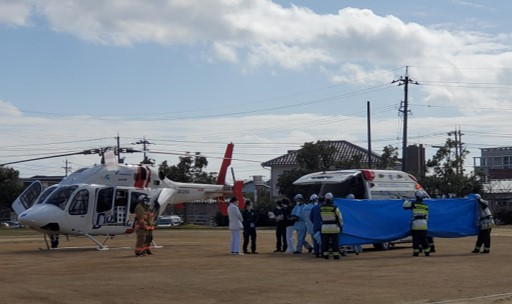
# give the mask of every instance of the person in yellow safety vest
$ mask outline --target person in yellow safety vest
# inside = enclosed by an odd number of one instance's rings
[[[402,206],[405,209],[412,209],[412,216],[410,224],[411,228],[411,233],[413,241],[413,256],[418,256],[420,252],[420,246],[423,250],[425,256],[430,256],[430,247],[427,236],[428,222],[428,206],[424,203],[424,199],[428,196],[422,191],[417,191],[415,194],[415,201],[412,202],[408,200],[405,200]]]
[[[144,246],[144,253],[148,255],[152,255],[153,254],[150,249],[151,249],[151,245],[153,240],[153,231],[155,228],[155,214],[153,206],[150,203],[150,198],[148,197],[145,201],[146,216],[145,217],[146,223],[145,221],[146,236]]]
[[[322,251],[324,259],[329,259],[330,252],[332,252],[333,258],[338,259],[340,258],[339,245],[339,234],[342,230],[343,224],[343,220],[342,215],[340,210],[333,202],[333,196],[330,192],[325,194],[324,204],[320,206],[319,210],[322,222],[320,231],[321,235],[321,243]]]
[[[146,228],[145,209],[144,204],[147,197],[146,195],[140,195],[138,198],[138,203],[135,208],[134,212],[135,216],[134,223],[134,227],[136,235],[135,256],[145,256],[145,250]]]
[[[489,208],[489,205],[487,201],[481,198],[480,194],[473,195],[476,199],[479,207],[479,228],[480,228],[476,243],[474,249],[471,253],[479,253],[483,244],[483,251],[480,253],[490,253],[491,239],[491,231],[493,226],[495,225],[492,214]]]

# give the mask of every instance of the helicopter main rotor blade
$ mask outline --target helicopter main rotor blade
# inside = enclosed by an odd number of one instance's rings
[[[85,150],[84,151],[68,153],[56,155],[41,157],[28,159],[17,161],[9,162],[0,164],[0,168],[2,166],[19,163],[28,162],[38,160],[54,158],[67,156],[85,154],[90,154],[97,153],[97,150],[93,150]]]

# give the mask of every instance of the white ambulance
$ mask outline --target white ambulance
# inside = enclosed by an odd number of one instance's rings
[[[425,191],[418,182],[415,177],[402,171],[390,170],[356,169],[346,170],[328,171],[313,173],[303,176],[293,183],[295,185],[319,185],[320,189],[318,195],[322,196],[326,193],[331,192],[335,198],[345,198],[350,194],[354,195],[354,199],[414,199],[416,191],[420,190]],[[391,244],[398,243],[410,242],[410,238],[394,241],[389,243],[373,244],[376,249],[388,249]]]
[[[355,199],[402,199],[406,198],[413,199],[416,191],[423,189],[414,176],[401,171],[389,170],[359,169],[354,169],[350,170],[346,170],[328,171],[313,173],[303,176],[293,183],[295,185],[320,185],[320,191],[317,195],[321,196],[330,191],[336,198],[344,198],[351,194],[355,195]]]

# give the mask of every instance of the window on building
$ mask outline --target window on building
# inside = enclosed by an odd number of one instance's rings
[[[503,168],[505,169],[509,169],[509,160],[510,160],[509,156],[505,156],[504,158],[503,156]]]
[[[492,162],[492,168],[502,168],[503,164],[502,160],[504,159],[501,157],[493,157]]]

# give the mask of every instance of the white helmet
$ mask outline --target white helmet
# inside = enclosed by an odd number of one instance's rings
[[[139,202],[143,202],[147,200],[147,195],[141,194],[140,196],[139,194],[138,200]]]
[[[330,192],[329,192],[325,194],[325,200],[332,200],[333,198],[333,194]]]
[[[303,201],[304,199],[302,195],[301,194],[297,194],[296,196],[295,194],[294,201]]]
[[[309,199],[311,201],[318,201],[318,199],[319,199],[317,194],[312,194]]]
[[[355,199],[355,198],[354,194],[349,194],[345,197],[348,199]]]

